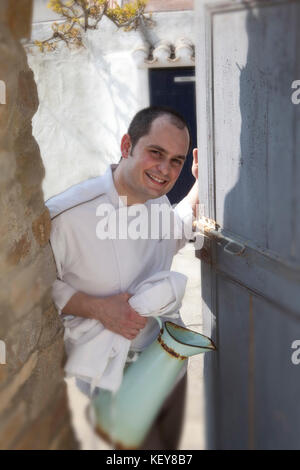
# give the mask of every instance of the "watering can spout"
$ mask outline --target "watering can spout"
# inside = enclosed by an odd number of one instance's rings
[[[202,344],[196,347],[200,348],[199,349],[198,353],[204,352],[203,353],[211,351],[215,351],[217,349],[215,345],[211,339],[202,334],[198,333],[199,337],[199,342]],[[194,353],[196,354],[189,354],[189,356],[197,354],[197,352]]]

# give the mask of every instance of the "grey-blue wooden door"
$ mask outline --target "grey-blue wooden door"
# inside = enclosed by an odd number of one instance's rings
[[[300,106],[292,103],[292,83],[300,78],[300,1],[259,1],[253,2],[196,0],[197,44],[197,112],[200,173],[200,196],[205,215],[217,221],[227,235],[245,245],[243,256],[231,255],[215,242],[208,243],[198,254],[201,259],[204,332],[215,340],[219,351],[205,355],[207,447],[222,449],[300,449],[300,365],[292,361],[294,341],[300,338]]]

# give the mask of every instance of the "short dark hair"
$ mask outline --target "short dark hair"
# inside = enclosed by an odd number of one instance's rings
[[[141,110],[135,115],[130,124],[128,129],[128,133],[131,139],[132,146],[132,150],[137,143],[139,139],[145,135],[149,134],[151,127],[153,121],[158,117],[166,115],[170,117],[170,122],[174,125],[180,129],[187,128],[189,136],[189,146],[188,153],[190,152],[192,143],[191,137],[191,133],[188,125],[186,121],[180,113],[169,107],[165,106],[151,106]]]

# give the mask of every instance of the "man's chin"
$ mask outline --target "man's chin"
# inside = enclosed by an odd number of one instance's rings
[[[150,190],[148,193],[149,194],[151,194],[150,198],[155,199],[159,198],[167,194],[170,190],[169,188],[163,188],[159,190],[159,189]]]

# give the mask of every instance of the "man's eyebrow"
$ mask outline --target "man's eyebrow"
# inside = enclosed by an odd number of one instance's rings
[[[151,144],[146,147],[148,148],[153,148],[161,152],[166,154],[167,152],[166,150],[158,145],[154,144]],[[186,156],[182,155],[177,155],[173,158],[178,158],[184,160],[186,159]]]

